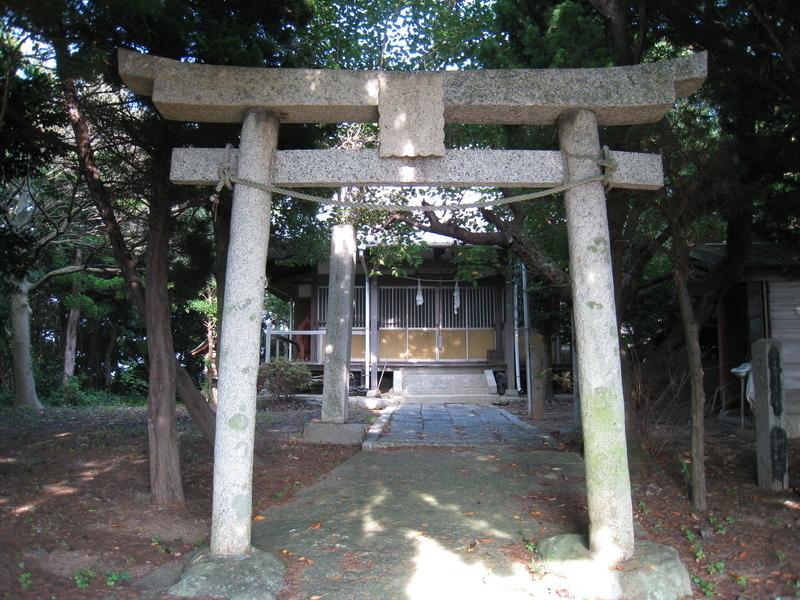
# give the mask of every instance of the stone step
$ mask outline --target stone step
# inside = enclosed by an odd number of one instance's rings
[[[414,386],[418,387],[427,386],[447,387],[454,385],[459,385],[486,384],[486,379],[483,373],[473,374],[424,374],[414,374],[412,375],[404,373],[403,378],[405,387]]]
[[[392,399],[394,403],[401,404],[452,404],[481,405],[506,402],[510,399],[496,394],[476,394],[460,395],[448,394],[444,395],[429,394],[425,395],[395,395]]]
[[[399,382],[398,388],[404,396],[412,397],[421,396],[465,396],[495,394],[497,390],[492,371],[474,367],[453,367],[455,368],[403,369]]]
[[[485,385],[481,387],[458,387],[442,388],[438,387],[403,389],[402,392],[404,396],[412,397],[430,395],[439,395],[462,396],[489,394],[488,387]]]

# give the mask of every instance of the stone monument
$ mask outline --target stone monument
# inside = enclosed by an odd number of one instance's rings
[[[176,149],[173,155],[171,180],[180,184],[217,184],[220,164],[233,162],[238,179],[290,188],[385,185],[551,187],[573,182],[577,186],[565,192],[577,343],[581,414],[584,431],[590,528],[587,539],[565,544],[603,569],[634,555],[633,521],[625,441],[623,397],[604,185],[655,190],[664,184],[659,156],[600,150],[598,127],[654,122],[662,118],[679,98],[693,94],[706,78],[706,55],[699,54],[651,64],[599,69],[462,71],[427,73],[326,70],[237,68],[182,62],[119,50],[120,75],[133,92],[150,96],[165,119],[192,122],[243,123],[240,148],[229,157],[224,149]],[[220,366],[211,553],[223,564],[233,556],[250,557],[253,427],[255,412],[258,313],[262,304],[270,194],[236,185],[233,214],[248,214],[250,219],[232,219],[231,253],[229,257]],[[445,150],[443,128],[446,123],[557,125],[561,151]],[[325,150],[275,151],[278,123],[378,122],[380,130],[380,150]],[[226,347],[226,331],[233,326],[237,332],[237,348]],[[672,598],[682,595],[685,579],[681,579]],[[260,230],[237,236],[240,227]],[[639,573],[657,578],[659,571],[645,570]]]
[[[780,340],[761,339],[753,342],[751,351],[755,393],[754,406],[756,437],[757,478],[759,488],[770,491],[785,491],[789,486],[788,451],[784,397],[782,381],[782,345]]]

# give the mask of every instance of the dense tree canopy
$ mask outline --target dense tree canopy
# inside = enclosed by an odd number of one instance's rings
[[[626,2],[619,0],[474,0],[405,2],[281,0],[148,0],[133,3],[120,1],[9,0],[0,17],[0,186],[7,192],[16,180],[44,177],[54,163],[65,169],[82,198],[91,199],[104,228],[103,238],[121,273],[113,285],[81,274],[76,289],[71,282],[50,283],[33,302],[37,362],[63,342],[68,310],[80,309],[83,338],[95,345],[79,352],[82,372],[92,374],[92,386],[112,385],[112,377],[148,380],[151,407],[173,405],[176,384],[182,398],[194,397],[179,368],[177,385],[165,357],[182,357],[205,337],[203,316],[184,307],[199,298],[213,274],[223,295],[230,195],[223,191],[218,207],[210,204],[207,190],[175,187],[168,180],[169,153],[172,147],[236,145],[239,128],[225,125],[189,125],[165,122],[146,99],[132,95],[121,84],[116,71],[116,48],[125,47],[179,60],[246,66],[376,69],[578,68],[636,64],[708,49],[711,58],[709,79],[700,92],[680,103],[665,120],[654,125],[603,129],[602,140],[614,149],[662,153],[668,185],[658,193],[614,190],[607,196],[619,308],[627,346],[656,371],[683,341],[670,270],[699,242],[728,241],[728,259],[688,288],[695,320],[702,323],[743,268],[751,240],[797,240],[800,106],[800,9],[792,0],[699,2],[681,0]],[[362,223],[364,231],[397,242],[429,230],[469,243],[503,247],[523,262],[533,285],[554,302],[553,313],[569,298],[569,262],[565,246],[565,217],[560,197],[456,216],[338,215]],[[326,225],[317,219],[318,206],[276,197],[270,245],[284,261],[314,263],[327,246]],[[556,148],[555,128],[525,127],[448,126],[447,147]],[[283,125],[281,148],[374,144],[374,126],[310,127]],[[0,227],[0,270],[21,265],[35,243],[31,231]],[[0,388],[10,389],[8,331],[4,321],[0,342]],[[75,246],[54,254],[46,269],[73,264]],[[37,318],[36,313],[53,303],[61,307],[59,319]],[[482,195],[513,195],[521,190],[475,190]],[[177,332],[160,340],[145,333],[156,330]],[[453,190],[436,190],[431,197],[455,197]],[[398,190],[394,195],[404,203],[414,191]],[[120,281],[129,295],[127,304],[120,299]]]

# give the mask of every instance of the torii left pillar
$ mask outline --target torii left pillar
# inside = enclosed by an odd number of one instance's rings
[[[257,580],[262,582],[283,581],[284,565],[276,555],[251,547],[253,460],[258,366],[271,210],[271,193],[237,183],[233,195],[219,359],[219,373],[214,456],[212,516],[210,550],[192,560],[178,582],[167,592],[180,596],[216,596],[231,597],[231,590],[241,588],[240,580]],[[280,120],[276,111],[251,109],[245,113],[240,141],[237,176],[251,181],[270,183],[273,159],[277,144]]]
[[[279,556],[251,547],[253,460],[258,366],[271,210],[271,193],[237,183],[233,195],[219,359],[218,397],[214,454],[212,519],[210,549],[192,560],[178,582],[167,592],[178,596],[235,596],[232,591],[241,589],[241,581],[259,581],[263,589],[263,598],[276,597],[283,581],[284,567]],[[270,183],[273,159],[277,145],[280,117],[275,111],[251,108],[245,113],[240,141],[237,176],[251,181]],[[268,582],[282,582],[271,586]]]
[[[258,365],[271,209],[271,193],[243,185],[236,185],[233,196],[219,360],[218,403],[217,407],[211,540],[211,553],[217,555],[242,555],[250,549],[252,509],[252,478]],[[251,110],[246,113],[242,128],[237,176],[253,181],[270,183],[272,159],[277,145],[280,120],[276,112],[264,110]]]

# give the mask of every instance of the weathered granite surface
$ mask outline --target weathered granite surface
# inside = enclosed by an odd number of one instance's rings
[[[323,422],[343,424],[348,421],[348,406],[352,328],[353,306],[357,244],[354,227],[348,224],[337,224],[332,229],[328,301],[325,344],[323,348],[324,371],[323,380],[323,392],[321,418]]]
[[[393,73],[385,72],[380,75],[379,105],[380,157],[408,157],[443,156],[445,152],[444,133],[443,73]]]
[[[593,558],[589,553],[586,535],[568,534],[545,539],[538,544],[537,552],[548,571],[567,579],[579,598],[611,600],[674,600],[693,594],[688,572],[682,563],[676,550],[644,540],[635,540],[636,553],[633,559],[621,564],[605,564]]]
[[[231,557],[214,555],[201,551],[187,565],[178,582],[165,591],[171,595],[182,597],[212,596],[233,600],[274,600],[284,586],[285,567],[280,557],[273,551],[251,548],[246,554]]]
[[[410,158],[380,158],[377,150],[288,150],[275,152],[272,184],[282,187],[333,187],[366,185],[468,187],[553,187],[561,184],[564,179],[563,159],[559,151],[509,150],[448,150],[444,157]],[[221,149],[176,148],[173,152],[170,178],[174,183],[188,185],[215,185],[219,179],[218,169],[226,160],[226,151]],[[663,186],[663,170],[661,156],[652,154],[612,151],[611,158],[617,162],[617,170],[610,179],[615,188],[655,190]],[[237,166],[238,150],[233,149],[228,158],[235,172]]]
[[[582,423],[592,425],[584,428],[584,453],[586,465],[587,504],[590,521],[590,548],[619,560],[630,557],[633,550],[633,519],[625,433],[624,401],[609,230],[604,188],[599,182],[570,189],[564,194],[566,211],[575,342],[580,351],[577,357]],[[568,181],[577,181],[600,174],[597,158],[601,155],[598,128],[593,112],[586,110],[578,110],[562,114],[558,127],[561,150],[564,155]]]
[[[656,122],[671,109],[676,99],[694,93],[705,80],[707,55],[699,53],[672,60],[634,66],[588,69],[441,71],[445,123],[525,124],[554,125],[560,114],[571,108],[586,108],[596,113],[599,126]],[[119,73],[128,87],[136,93],[152,96],[154,104],[166,119],[193,122],[241,122],[247,109],[257,107],[269,108],[279,112],[282,122],[378,122],[381,77],[406,77],[377,71],[245,68],[182,62],[119,49]],[[430,74],[414,74],[421,79]]]
[[[219,359],[218,397],[216,423],[211,549],[216,555],[235,555],[249,549],[252,505],[253,440],[255,424],[258,359],[265,283],[264,267],[267,257],[271,210],[271,194],[248,186],[237,186],[233,196],[230,239],[227,258],[226,281]],[[244,177],[259,181],[270,181],[270,157],[277,145],[279,124],[278,116],[269,111],[254,110],[248,113],[242,129],[242,163],[239,168]]]

